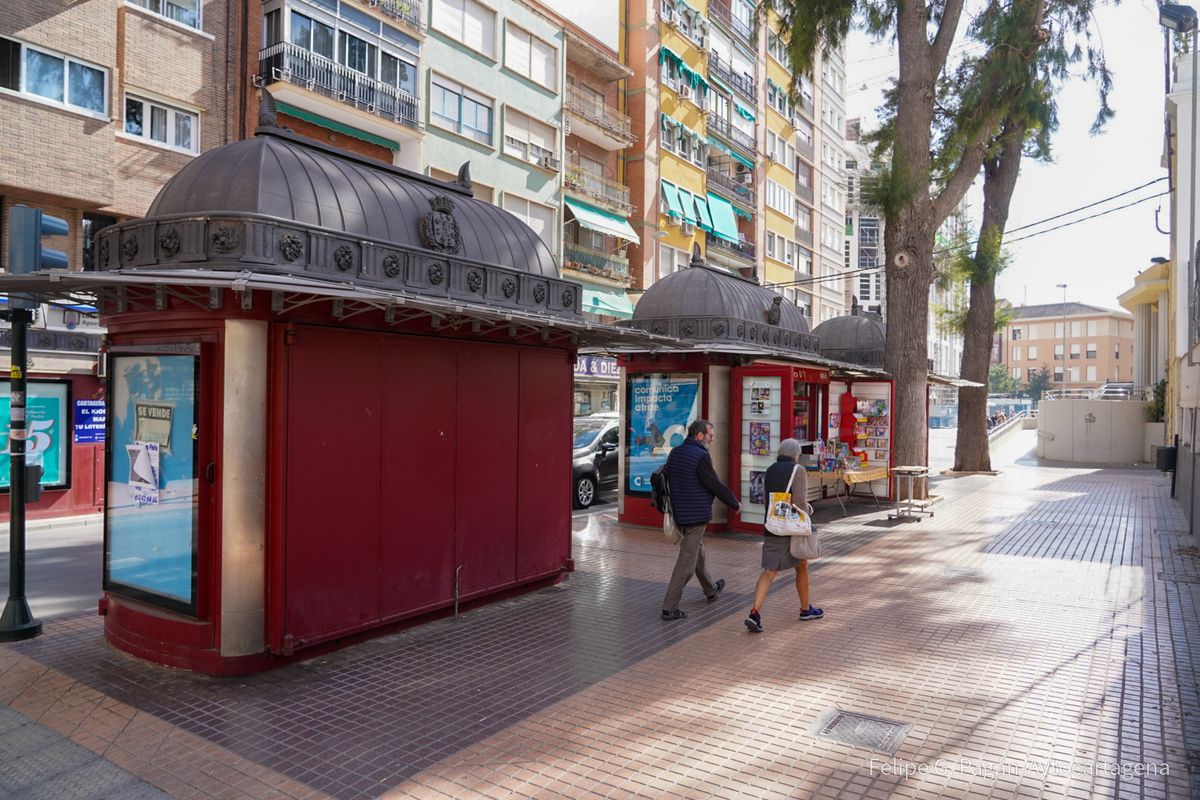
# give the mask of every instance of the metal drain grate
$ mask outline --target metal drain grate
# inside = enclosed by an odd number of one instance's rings
[[[882,718],[834,708],[824,714],[818,719],[810,733],[816,736],[847,744],[888,754],[894,754],[912,725]]]

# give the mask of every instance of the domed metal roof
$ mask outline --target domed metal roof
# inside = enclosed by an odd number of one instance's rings
[[[474,306],[554,316],[560,319],[582,319],[580,285],[561,279],[550,249],[528,225],[500,208],[473,198],[466,164],[455,182],[444,182],[313,141],[277,126],[271,97],[266,92],[255,137],[211,150],[192,160],[163,187],[145,217],[105,228],[99,235],[96,260],[101,271],[199,270],[248,272],[279,277],[336,283],[340,287],[412,293]]]
[[[255,214],[403,246],[427,249],[431,246],[420,231],[435,199],[446,198],[462,240],[457,254],[462,257],[548,277],[559,277],[550,249],[530,227],[507,211],[472,197],[469,187],[448,183],[321,145],[281,129],[260,128],[257,136],[202,153],[168,181],[150,207],[147,217],[183,214]]]
[[[675,336],[705,345],[711,350],[792,354],[816,353],[817,339],[810,333],[807,321],[799,309],[777,293],[754,282],[721,270],[708,267],[697,257],[693,258],[692,266],[675,272],[655,282],[640,299],[628,324],[658,334]]]
[[[882,322],[870,316],[852,314],[827,320],[816,327],[814,334],[820,337],[820,354],[827,358],[872,367],[881,367],[884,362],[886,327]]]

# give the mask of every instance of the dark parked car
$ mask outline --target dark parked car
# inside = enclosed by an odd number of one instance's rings
[[[599,489],[616,488],[618,475],[619,416],[615,413],[603,413],[584,417],[576,417],[574,421],[572,500],[575,508],[587,508],[594,504]]]

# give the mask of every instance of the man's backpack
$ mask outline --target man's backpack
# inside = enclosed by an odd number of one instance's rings
[[[665,463],[654,471],[650,477],[651,491],[651,496],[650,500],[653,507],[660,512],[666,513],[668,506],[669,493],[666,475],[667,468]]]

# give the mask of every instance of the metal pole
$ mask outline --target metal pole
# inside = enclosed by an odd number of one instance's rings
[[[1066,283],[1063,286],[1063,347],[1062,358],[1063,360],[1061,377],[1061,391],[1064,399],[1066,395],[1067,357],[1067,332]]]
[[[25,596],[25,549],[26,447],[26,400],[27,328],[32,313],[25,309],[12,309],[10,313],[12,333],[11,355],[10,452],[10,530],[9,564],[10,582],[8,599],[0,618],[0,641],[16,641],[36,637],[42,632],[42,623],[34,619]]]

